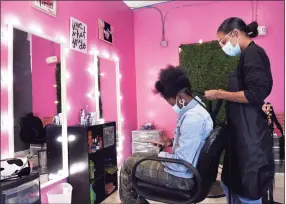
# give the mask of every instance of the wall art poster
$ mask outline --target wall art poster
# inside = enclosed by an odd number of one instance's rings
[[[71,49],[85,53],[87,53],[87,25],[74,18],[71,17],[70,24],[70,47]]]
[[[99,35],[99,39],[111,44],[114,44],[114,30],[113,26],[112,26],[108,23],[103,20],[99,19],[98,21]]]
[[[32,1],[32,7],[33,7],[50,15],[55,16],[56,16],[57,12],[57,2],[54,0],[39,0],[35,1]]]

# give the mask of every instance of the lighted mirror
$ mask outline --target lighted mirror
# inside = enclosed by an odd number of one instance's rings
[[[116,88],[116,75],[115,62],[113,61],[102,58],[99,58],[98,69],[100,70],[98,71],[99,77],[99,93],[100,91],[99,100],[99,113],[100,117],[104,119],[106,121],[114,121],[118,123],[117,109],[117,105],[116,103],[117,99]]]
[[[9,44],[9,61],[12,81],[9,93],[9,112],[12,119],[11,132],[9,143],[10,155],[16,157],[29,157],[33,167],[33,171],[39,171],[40,177],[41,185],[45,186],[47,184],[67,176],[67,162],[62,162],[66,160],[66,138],[66,117],[64,113],[65,93],[65,81],[63,81],[64,67],[65,63],[63,47],[58,41],[43,35],[36,35],[29,31],[21,28],[10,26],[10,34],[13,36]]]
[[[120,82],[119,63],[119,59],[116,57],[110,57],[107,53],[101,54],[96,54],[95,57],[96,77],[95,75],[96,87],[95,89],[97,93],[96,107],[97,106],[96,110],[100,110],[97,113],[99,119],[106,121],[116,121],[116,127],[117,139],[118,143],[117,148],[119,160],[121,159],[122,143],[123,138],[122,133],[122,125],[123,119],[121,115],[121,103],[122,97],[120,93]]]

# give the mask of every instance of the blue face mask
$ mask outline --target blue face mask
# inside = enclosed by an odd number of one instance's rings
[[[232,45],[230,41],[228,41],[222,48],[222,49],[227,55],[232,56],[236,56],[240,54],[241,52],[241,51],[240,47],[238,43],[234,46]]]
[[[174,111],[178,114],[180,114],[180,113],[185,106],[185,100],[183,99],[180,100],[179,103],[184,106],[182,108],[181,110],[177,104],[177,97],[176,99],[176,104],[172,107]]]
[[[177,104],[176,104],[172,107],[174,111],[178,114],[180,114],[180,113],[182,109],[179,108]]]

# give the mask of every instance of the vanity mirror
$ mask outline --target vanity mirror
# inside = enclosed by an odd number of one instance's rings
[[[96,53],[94,62],[95,61],[94,65],[96,70],[95,73],[95,89],[97,93],[94,95],[98,96],[96,99],[96,110],[99,110],[97,115],[98,119],[105,121],[115,121],[116,123],[117,143],[118,141],[117,147],[117,151],[118,161],[120,162],[122,155],[122,141],[124,138],[122,134],[122,128],[123,118],[121,114],[121,103],[122,97],[120,93],[120,78],[121,78],[119,70],[119,61],[118,57],[114,56],[110,57],[108,53],[102,53],[104,54]]]
[[[114,121],[118,124],[116,97],[117,97],[116,92],[116,74],[115,63],[112,61],[103,58],[99,58],[99,64],[98,62],[99,68],[99,88],[99,93],[100,91],[99,100],[99,113],[100,117],[104,119],[106,121]]]
[[[8,70],[11,77],[8,89],[8,113],[11,119],[9,135],[9,149],[10,157],[32,157],[33,171],[40,171],[41,188],[64,178],[68,176],[67,161],[67,132],[66,128],[67,124],[65,106],[66,97],[65,90],[65,66],[64,45],[57,40],[43,34],[22,28],[17,26],[9,25],[9,35],[10,36],[8,47]]]

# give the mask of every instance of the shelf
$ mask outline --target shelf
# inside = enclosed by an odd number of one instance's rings
[[[90,152],[89,155],[92,155],[98,153],[103,152],[103,149],[100,149],[95,152]]]
[[[97,178],[89,179],[91,184],[93,182],[94,182],[98,180],[103,176],[105,175],[103,174],[96,177]]]
[[[113,175],[117,173],[118,171],[118,167],[116,166],[112,166],[114,167],[105,167],[104,170],[104,174],[107,175]],[[111,170],[108,172],[107,169]]]

